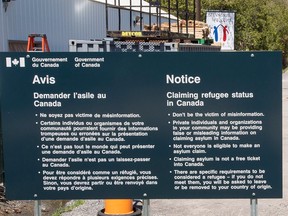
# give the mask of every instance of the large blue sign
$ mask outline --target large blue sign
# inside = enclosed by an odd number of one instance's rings
[[[1,104],[5,167],[5,183],[8,199],[86,199],[109,198],[282,198],[282,153],[281,52],[232,52],[230,53],[32,53],[2,53],[0,65],[1,85]]]

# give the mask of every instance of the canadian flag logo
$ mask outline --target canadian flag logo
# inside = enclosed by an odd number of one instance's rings
[[[24,57],[16,58],[6,57],[6,67],[25,67],[25,59]]]

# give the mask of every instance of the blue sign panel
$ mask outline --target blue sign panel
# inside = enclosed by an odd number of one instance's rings
[[[5,182],[8,199],[84,199],[117,198],[282,198],[282,123],[281,52],[234,52],[232,53],[34,53],[1,53],[1,104],[5,167]]]

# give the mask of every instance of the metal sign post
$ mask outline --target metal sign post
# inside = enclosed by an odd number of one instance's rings
[[[251,210],[251,216],[257,216],[258,214],[258,200],[256,199],[252,199],[250,200]]]
[[[41,216],[41,200],[36,200],[34,203],[34,216]]]
[[[144,199],[143,202],[143,207],[142,212],[143,216],[149,216],[150,214],[150,199]]]

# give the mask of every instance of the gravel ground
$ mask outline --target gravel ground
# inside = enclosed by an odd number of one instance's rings
[[[79,206],[72,211],[71,212],[63,213],[62,216],[96,216],[98,211],[101,211],[99,210],[103,209],[103,201],[101,200],[85,200],[85,202],[84,204]],[[71,201],[67,203],[67,205],[71,205],[74,201]]]

